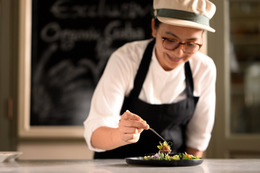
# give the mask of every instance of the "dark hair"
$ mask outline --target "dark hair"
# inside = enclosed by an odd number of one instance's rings
[[[154,20],[155,18],[155,28],[158,29],[158,28],[161,23],[155,16]]]

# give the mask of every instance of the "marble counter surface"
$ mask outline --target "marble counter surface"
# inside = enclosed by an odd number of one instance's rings
[[[166,167],[146,166],[128,165],[124,159],[119,160],[96,160],[64,161],[56,161],[52,160],[44,161],[20,161],[6,162],[0,163],[0,172],[13,173],[50,173],[55,172],[70,173],[79,173],[83,172],[90,173],[150,173],[166,173],[170,172],[173,173],[175,172],[182,173],[236,173],[240,172],[247,173],[260,173],[260,159],[205,159],[202,164],[196,166],[174,167]]]

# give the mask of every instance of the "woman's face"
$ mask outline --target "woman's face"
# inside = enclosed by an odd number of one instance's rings
[[[181,42],[182,43],[186,42],[190,42],[202,44],[202,40],[203,30],[199,29],[184,27],[175,26],[162,23],[161,22],[158,28],[155,27],[155,22],[153,18],[152,20],[152,34],[155,39],[156,37],[155,49],[157,58],[160,64],[165,71],[169,71],[174,69],[184,63],[188,61],[196,52],[191,53],[183,51],[183,45],[179,45],[179,47],[173,50],[166,49],[163,45],[163,39],[161,38],[165,38],[171,40],[177,40]]]

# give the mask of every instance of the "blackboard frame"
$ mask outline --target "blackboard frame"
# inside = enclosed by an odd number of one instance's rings
[[[18,98],[19,96],[18,105],[18,131],[19,137],[24,138],[75,138],[80,139],[78,138],[83,138],[83,133],[84,129],[83,126],[79,127],[80,126],[50,126],[52,127],[46,126],[33,126],[35,127],[30,126],[30,103],[31,77],[30,79],[31,73],[31,28],[32,22],[31,24],[32,12],[32,0],[21,0],[19,10],[20,17],[19,32],[19,79],[18,84],[19,82]]]
[[[75,138],[80,139],[78,138],[83,138],[84,126],[53,125],[49,126],[43,125],[37,125],[31,126],[31,99],[32,74],[31,69],[32,59],[32,10],[32,0],[21,0],[19,11],[20,15],[19,38],[19,89],[18,93],[19,97],[18,103],[19,135],[22,138]]]

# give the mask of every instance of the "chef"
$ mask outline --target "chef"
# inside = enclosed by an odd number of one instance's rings
[[[215,5],[207,0],[154,0],[153,4],[154,8],[154,17],[151,21],[152,35],[152,39],[128,43],[119,48],[111,55],[104,72],[96,88],[92,99],[90,111],[88,116],[84,123],[85,130],[84,135],[89,148],[95,152],[94,158],[123,158],[133,156],[144,156],[145,154],[158,152],[157,145],[163,141],[152,132],[149,128],[153,128],[171,144],[172,149],[174,153],[185,152],[200,157],[202,156],[209,143],[214,122],[215,110],[215,94],[216,68],[212,59],[199,51],[203,43],[203,36],[205,31],[216,32],[210,26],[209,22],[216,10]]]

